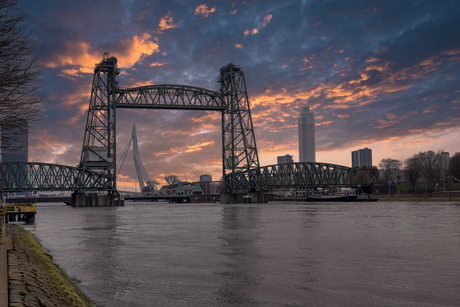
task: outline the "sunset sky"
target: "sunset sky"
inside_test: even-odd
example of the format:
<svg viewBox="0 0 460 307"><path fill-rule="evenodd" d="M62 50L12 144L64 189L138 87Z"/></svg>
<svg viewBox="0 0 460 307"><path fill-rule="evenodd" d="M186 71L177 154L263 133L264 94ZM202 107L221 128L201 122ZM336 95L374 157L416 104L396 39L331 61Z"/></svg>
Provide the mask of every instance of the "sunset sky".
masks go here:
<svg viewBox="0 0 460 307"><path fill-rule="evenodd" d="M30 17L30 28L40 42L41 60L47 71L43 78L43 92L48 97L43 121L34 124L29 139L29 161L76 165L80 158L95 63L99 63L105 51L118 58L121 88L158 84L182 84L217 90L219 68L229 63L240 65L244 70L261 166L276 164L276 156L290 154L298 161L297 118L303 106L309 106L316 119L316 161L351 166L351 151L366 147L372 149L374 166L384 158L405 159L421 151L442 149L453 154L460 151L460 1L316 1L312 0L256 1L144 1L140 0L88 1L46 1L24 0L25 7ZM140 110L118 109L117 114L117 148L119 157L129 141L132 125L136 124L141 158L151 178L164 183L163 176L173 174L184 180L197 180L200 174L210 173L216 181L221 177L221 118L219 112L164 110ZM134 187L135 170L131 151L126 159L118 181L119 189Z"/></svg>

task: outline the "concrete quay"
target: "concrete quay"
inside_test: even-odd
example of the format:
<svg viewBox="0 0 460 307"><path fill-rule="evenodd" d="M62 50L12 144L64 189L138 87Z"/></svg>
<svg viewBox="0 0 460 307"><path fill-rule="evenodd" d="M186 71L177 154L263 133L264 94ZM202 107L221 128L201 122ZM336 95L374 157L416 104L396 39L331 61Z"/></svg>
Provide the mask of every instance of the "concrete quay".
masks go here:
<svg viewBox="0 0 460 307"><path fill-rule="evenodd" d="M48 254L32 234L19 226L12 224L3 224L2 231L2 238L0 244L0 307L7 306L17 307L42 306L92 306L91 302L69 278L53 261L51 255Z"/></svg>

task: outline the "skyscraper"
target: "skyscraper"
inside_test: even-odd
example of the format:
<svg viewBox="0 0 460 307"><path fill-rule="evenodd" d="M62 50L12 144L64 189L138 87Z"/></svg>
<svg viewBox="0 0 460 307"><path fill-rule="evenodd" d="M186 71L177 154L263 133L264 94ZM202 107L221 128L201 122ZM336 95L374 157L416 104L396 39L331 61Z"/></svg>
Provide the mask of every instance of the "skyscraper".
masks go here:
<svg viewBox="0 0 460 307"><path fill-rule="evenodd" d="M360 149L356 151L352 151L352 167L356 167L354 166L360 167L364 166L371 167L372 165L372 150L367 148L363 148L365 149Z"/></svg>
<svg viewBox="0 0 460 307"><path fill-rule="evenodd" d="M298 126L299 148L299 162L316 162L315 145L315 125L313 113L310 112L309 107L303 107L298 119Z"/></svg>

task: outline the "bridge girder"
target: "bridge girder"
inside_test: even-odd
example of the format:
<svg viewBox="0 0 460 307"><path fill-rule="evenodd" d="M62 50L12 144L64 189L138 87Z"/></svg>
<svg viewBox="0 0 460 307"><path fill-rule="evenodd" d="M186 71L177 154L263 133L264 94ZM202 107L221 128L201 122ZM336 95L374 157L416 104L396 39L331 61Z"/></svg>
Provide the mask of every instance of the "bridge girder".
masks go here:
<svg viewBox="0 0 460 307"><path fill-rule="evenodd" d="M226 101L222 99L221 93L202 88L182 85L150 85L141 87L129 88L119 91L119 95L115 103L117 108L131 108L154 109L176 109L203 110L222 111L228 108Z"/></svg>
<svg viewBox="0 0 460 307"><path fill-rule="evenodd" d="M357 175L360 171L359 169L338 165L326 163L316 163L300 162L298 163L290 163L270 165L235 173L236 185L236 189L249 189L288 188L313 188L344 185L349 186L358 184L357 179ZM370 184L376 180L376 178L366 173L359 180L359 184L364 185ZM226 176L226 180L231 180L230 176Z"/></svg>
<svg viewBox="0 0 460 307"><path fill-rule="evenodd" d="M44 163L22 162L1 163L0 174L2 180L1 184L4 192L39 191L74 191L78 190L85 191L109 191L112 189L110 177L104 174L87 170L83 170L79 168L63 165Z"/></svg>

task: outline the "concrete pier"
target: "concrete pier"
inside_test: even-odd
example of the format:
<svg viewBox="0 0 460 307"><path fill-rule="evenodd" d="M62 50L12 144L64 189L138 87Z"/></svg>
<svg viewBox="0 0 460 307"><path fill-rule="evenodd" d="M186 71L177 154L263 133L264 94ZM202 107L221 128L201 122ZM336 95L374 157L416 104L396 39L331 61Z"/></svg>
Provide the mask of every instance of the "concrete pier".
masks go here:
<svg viewBox="0 0 460 307"><path fill-rule="evenodd" d="M110 194L106 195L88 195L83 192L75 192L72 194L71 207L91 207L114 206L123 206L125 201L119 198L121 197Z"/></svg>
<svg viewBox="0 0 460 307"><path fill-rule="evenodd" d="M223 204L247 203L268 203L268 193L265 191L250 191L252 192L242 193L227 193L223 192L220 196L220 203Z"/></svg>

